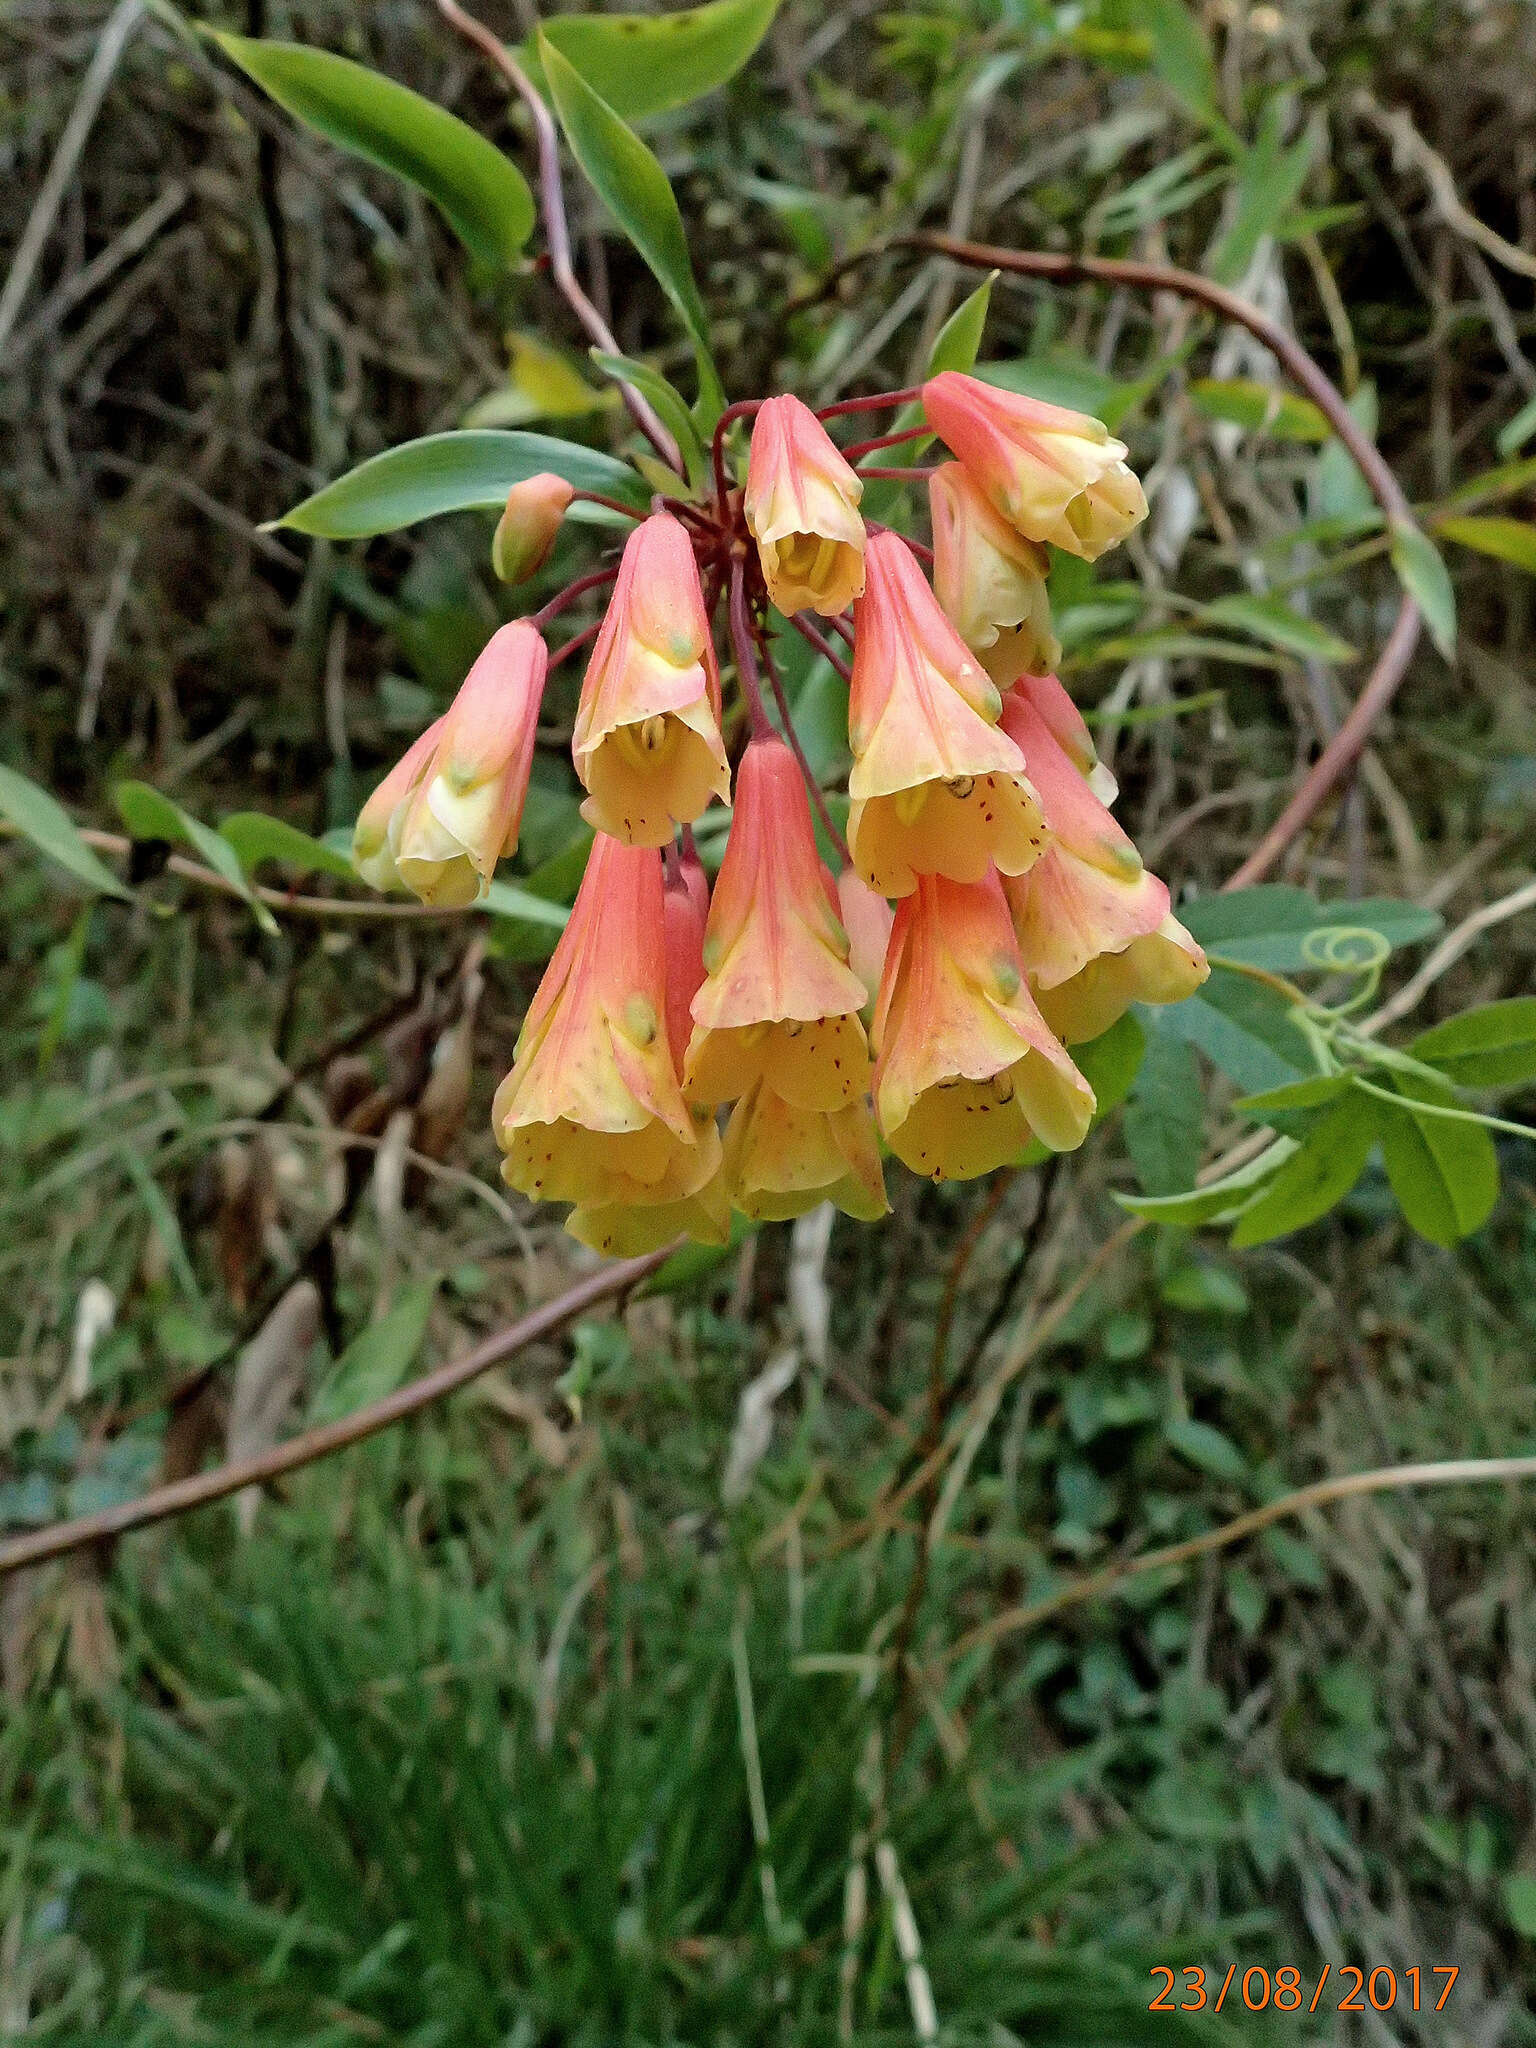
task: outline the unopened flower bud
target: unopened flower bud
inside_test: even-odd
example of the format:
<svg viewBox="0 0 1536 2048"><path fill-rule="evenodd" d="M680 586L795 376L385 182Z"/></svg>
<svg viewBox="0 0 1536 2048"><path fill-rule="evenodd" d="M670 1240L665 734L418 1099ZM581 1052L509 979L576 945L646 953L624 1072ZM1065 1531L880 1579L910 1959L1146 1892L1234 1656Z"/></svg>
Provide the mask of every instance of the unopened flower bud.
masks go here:
<svg viewBox="0 0 1536 2048"><path fill-rule="evenodd" d="M544 563L552 549L566 511L574 495L573 487L563 478L546 471L512 486L492 540L492 563L495 574L502 583L515 586L531 578Z"/></svg>

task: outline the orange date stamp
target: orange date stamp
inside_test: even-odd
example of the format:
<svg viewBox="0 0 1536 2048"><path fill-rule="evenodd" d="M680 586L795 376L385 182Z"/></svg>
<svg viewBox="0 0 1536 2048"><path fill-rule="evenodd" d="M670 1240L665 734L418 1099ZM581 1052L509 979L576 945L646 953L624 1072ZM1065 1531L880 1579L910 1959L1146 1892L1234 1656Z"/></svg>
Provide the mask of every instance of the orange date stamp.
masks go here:
<svg viewBox="0 0 1536 2048"><path fill-rule="evenodd" d="M1410 2010L1443 2012L1460 1971L1457 1965L1412 1966L1400 1973L1383 1964L1369 1970L1351 1965L1337 1966L1325 1962L1314 1986L1298 1967L1286 1965L1272 1971L1257 1964L1240 1971L1236 1963L1229 1965L1218 1989L1213 1990L1216 1974L1196 1965L1179 1970L1165 1964L1151 1968L1150 1977L1163 1982L1147 2008L1154 2012L1238 2009L1303 2013L1389 2011L1401 2001Z"/></svg>

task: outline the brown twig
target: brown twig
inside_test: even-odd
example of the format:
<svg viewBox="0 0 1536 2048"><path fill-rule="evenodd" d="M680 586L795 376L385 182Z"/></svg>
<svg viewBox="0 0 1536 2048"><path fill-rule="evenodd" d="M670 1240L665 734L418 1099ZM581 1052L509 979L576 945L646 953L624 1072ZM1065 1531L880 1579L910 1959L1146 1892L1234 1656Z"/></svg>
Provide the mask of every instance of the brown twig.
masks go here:
<svg viewBox="0 0 1536 2048"><path fill-rule="evenodd" d="M379 1400L247 1458L231 1461L102 1510L0 1542L0 1577L22 1567L37 1564L224 1498L246 1485L262 1483L360 1442L452 1393L528 1345L548 1335L603 1300L623 1294L659 1268L679 1247L680 1241L657 1251L601 1268L476 1347L463 1358L430 1371Z"/></svg>

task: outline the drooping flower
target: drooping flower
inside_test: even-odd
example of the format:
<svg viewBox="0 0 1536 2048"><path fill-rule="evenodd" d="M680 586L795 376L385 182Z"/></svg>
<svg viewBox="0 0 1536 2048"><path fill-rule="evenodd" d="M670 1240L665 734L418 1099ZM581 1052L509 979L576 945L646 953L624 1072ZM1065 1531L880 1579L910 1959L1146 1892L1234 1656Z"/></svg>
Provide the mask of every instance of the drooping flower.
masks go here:
<svg viewBox="0 0 1536 2048"><path fill-rule="evenodd" d="M492 1114L494 1132L504 1152L503 1177L527 1195L597 1209L682 1203L699 1192L719 1169L719 1142L712 1119L694 1114L683 1099L668 1032L665 922L660 854L598 834L568 922L527 1012L512 1068L496 1092Z"/></svg>
<svg viewBox="0 0 1536 2048"><path fill-rule="evenodd" d="M354 859L360 874L377 888L398 883L434 907L460 907L475 901L489 882L499 858L515 850L530 773L537 717L547 670L547 648L538 631L524 620L501 627L483 650L444 717L425 732L362 808L354 833Z"/></svg>
<svg viewBox="0 0 1536 2048"><path fill-rule="evenodd" d="M969 471L961 463L945 463L928 480L934 547L934 588L941 607L1000 689L1026 673L1042 673L1054 669L1061 652L1053 631L1045 580L1049 564L1044 547L1021 536L998 512Z"/></svg>
<svg viewBox="0 0 1536 2048"><path fill-rule="evenodd" d="M1071 696L1054 674L1024 674L1015 679L1010 694L1028 703L1103 805L1113 805L1119 790L1113 775L1099 757L1089 728Z"/></svg>
<svg viewBox="0 0 1536 2048"><path fill-rule="evenodd" d="M873 1004L879 986L893 922L893 911L885 898L875 893L851 865L840 870L836 884L843 924L849 936L849 965L865 987L869 1005Z"/></svg>
<svg viewBox="0 0 1536 2048"><path fill-rule="evenodd" d="M871 539L866 555L867 587L855 609L855 645L849 715L852 765L848 838L852 860L865 880L881 896L905 896L923 874L939 873L957 881L979 881L993 863L1007 873L1023 872L1037 856L1045 836L1017 746L995 724L1002 706L999 694L941 609L912 553L898 536L884 532Z"/></svg>
<svg viewBox="0 0 1536 2048"><path fill-rule="evenodd" d="M1052 543L1091 562L1121 539L1147 515L1142 487L1126 462L1127 449L1097 419L992 386L959 372L943 372L922 387L926 420L969 471L1005 519L1029 540Z"/></svg>
<svg viewBox="0 0 1536 2048"><path fill-rule="evenodd" d="M757 544L764 579L772 602L787 615L807 607L829 616L840 613L864 588L865 528L857 509L864 485L809 408L791 394L766 400L754 420L743 506L746 522Z"/></svg>
<svg viewBox="0 0 1536 2048"><path fill-rule="evenodd" d="M554 546L563 517L575 494L569 481L551 473L539 473L512 486L492 540L492 564L499 581L515 586L531 578L543 564Z"/></svg>
<svg viewBox="0 0 1536 2048"><path fill-rule="evenodd" d="M1108 1029L1134 1000L1160 1004L1181 1000L1204 980L1208 971L1200 948L1171 914L1168 888L1145 868L1133 843L1102 804L1024 689L1007 697L1002 720L1024 753L1051 838L1046 852L1027 875L1009 879L1005 886L1036 1003L1051 1029L1068 1044L1083 1042Z"/></svg>
<svg viewBox="0 0 1536 2048"><path fill-rule="evenodd" d="M972 885L928 876L899 904L875 1015L875 1103L881 1128L892 1150L913 1170L936 1180L974 1178L1017 1158L1034 1135L1054 1150L1071 1150L1084 1139L1094 1108L1093 1092L1042 1018L1029 994L1002 886L995 873Z"/></svg>
<svg viewBox="0 0 1536 2048"><path fill-rule="evenodd" d="M583 681L573 735L573 759L588 794L582 813L595 828L633 845L659 847L672 837L676 825L697 818L714 796L729 800L729 771L719 726L721 697L717 665L691 541L682 523L661 511L637 525L626 543L616 584Z"/></svg>
<svg viewBox="0 0 1536 2048"><path fill-rule="evenodd" d="M775 736L753 739L739 765L732 828L711 901L703 956L707 976L692 1000L694 1028L686 1059L685 1084L690 1101L713 1104L741 1097L764 1077L778 1096L795 1108L828 1112L843 1108L867 1087L869 1066L866 1037L859 1013L866 1001L865 987L848 965L849 941L838 916L835 887L818 854L804 782L790 749Z"/></svg>
<svg viewBox="0 0 1536 2048"><path fill-rule="evenodd" d="M728 1123L724 1143L724 1177L734 1204L753 1220L786 1221L828 1201L859 1220L875 1221L888 1210L874 1125L867 1099L861 1094L838 1111L826 1112L790 1106L775 1092L769 1079L760 1079L736 1105Z"/></svg>

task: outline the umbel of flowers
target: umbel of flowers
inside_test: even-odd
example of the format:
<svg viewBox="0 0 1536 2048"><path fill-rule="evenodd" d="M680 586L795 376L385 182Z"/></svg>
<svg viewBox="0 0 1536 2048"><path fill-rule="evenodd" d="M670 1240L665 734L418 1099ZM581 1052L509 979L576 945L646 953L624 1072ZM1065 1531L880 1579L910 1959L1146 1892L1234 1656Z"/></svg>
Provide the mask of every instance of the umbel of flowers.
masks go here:
<svg viewBox="0 0 1536 2048"><path fill-rule="evenodd" d="M571 1205L568 1229L600 1252L630 1255L684 1235L724 1243L732 1212L784 1220L827 1200L863 1220L886 1212L882 1149L933 1180L979 1176L1020 1157L1032 1141L1069 1151L1087 1134L1096 1102L1069 1049L1108 1030L1132 1002L1174 1003L1205 979L1206 961L1110 810L1117 790L1062 682L1045 583L1052 546L1092 561L1145 517L1145 499L1122 446L1097 421L949 372L922 387L924 427L841 452L816 414L791 395L732 410L754 415L744 487L719 463L713 500L659 500L631 528L618 564L495 634L450 707L381 783L359 817L354 855L364 878L444 907L472 903L516 844L549 656L540 627L579 590L612 582L582 683L571 748L594 840L572 913L530 1006L492 1114L506 1181L530 1197ZM849 801L845 847L805 766L773 670L766 616L771 604L843 669L849 681ZM954 457L925 472L931 548L864 521L859 454L931 431ZM525 580L547 556L573 490L542 476L512 490L493 553L504 581ZM712 891L689 829L715 799L734 806ZM740 710L728 716L714 634L722 608ZM759 687L765 665L785 716L775 727ZM848 667L808 613L852 643Z"/></svg>

